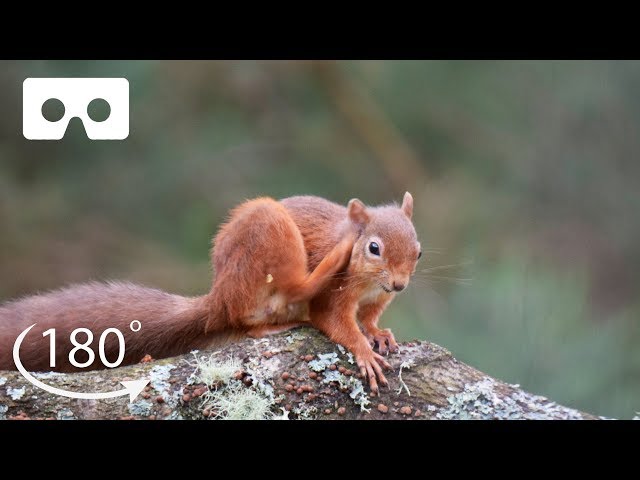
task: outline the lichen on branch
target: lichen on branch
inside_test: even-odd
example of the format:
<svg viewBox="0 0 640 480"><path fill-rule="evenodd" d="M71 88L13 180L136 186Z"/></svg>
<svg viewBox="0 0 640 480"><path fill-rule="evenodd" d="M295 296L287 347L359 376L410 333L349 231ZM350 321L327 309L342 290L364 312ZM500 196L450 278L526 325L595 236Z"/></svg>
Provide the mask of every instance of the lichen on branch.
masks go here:
<svg viewBox="0 0 640 480"><path fill-rule="evenodd" d="M182 356L108 370L71 374L39 374L40 379L56 387L81 392L118 390L120 381L148 378L151 382L131 404L126 396L102 400L76 400L49 394L28 383L18 372L0 371L0 419L202 419L413 419L591 419L596 417L555 403L543 397L525 392L517 386L501 382L455 359L447 350L432 343L418 341L401 344L399 352L388 357L394 371L388 373L389 389L382 388L379 397L372 397L359 375L351 354L313 329L301 328L270 337L248 339L214 350L192 352Z"/></svg>

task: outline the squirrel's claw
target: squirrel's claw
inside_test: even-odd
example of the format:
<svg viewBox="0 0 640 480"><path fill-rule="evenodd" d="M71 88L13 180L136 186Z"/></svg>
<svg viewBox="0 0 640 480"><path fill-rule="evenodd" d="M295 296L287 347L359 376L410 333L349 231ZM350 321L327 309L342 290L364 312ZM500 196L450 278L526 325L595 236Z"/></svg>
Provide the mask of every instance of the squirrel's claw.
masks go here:
<svg viewBox="0 0 640 480"><path fill-rule="evenodd" d="M378 382L384 386L388 386L388 382L382 371L382 367L387 368L391 368L384 358L371 350L364 356L357 356L357 363L364 378L368 378L371 391L374 396L378 395L379 391Z"/></svg>
<svg viewBox="0 0 640 480"><path fill-rule="evenodd" d="M392 332L388 328L383 330L378 330L371 334L367 336L372 347L376 349L380 355L387 355L390 353L395 353L399 351L399 347Z"/></svg>

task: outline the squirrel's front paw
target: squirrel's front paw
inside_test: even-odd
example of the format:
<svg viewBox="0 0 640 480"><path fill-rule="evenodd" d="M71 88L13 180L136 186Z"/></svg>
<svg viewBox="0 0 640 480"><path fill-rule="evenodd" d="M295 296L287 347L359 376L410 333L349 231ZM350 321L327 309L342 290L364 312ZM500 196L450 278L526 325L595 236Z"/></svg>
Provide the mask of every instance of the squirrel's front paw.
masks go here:
<svg viewBox="0 0 640 480"><path fill-rule="evenodd" d="M378 380L383 386L388 386L388 382L382 372L382 368L391 369L391 365L380 355L369 348L367 351L355 355L357 364L363 377L369 379L369 383L371 390L374 394L378 394Z"/></svg>
<svg viewBox="0 0 640 480"><path fill-rule="evenodd" d="M382 355L386 355L390 352L393 353L397 352L399 348L394 336L390 329L385 329L383 330L377 330L367 335L367 337L372 347L377 347L378 352Z"/></svg>

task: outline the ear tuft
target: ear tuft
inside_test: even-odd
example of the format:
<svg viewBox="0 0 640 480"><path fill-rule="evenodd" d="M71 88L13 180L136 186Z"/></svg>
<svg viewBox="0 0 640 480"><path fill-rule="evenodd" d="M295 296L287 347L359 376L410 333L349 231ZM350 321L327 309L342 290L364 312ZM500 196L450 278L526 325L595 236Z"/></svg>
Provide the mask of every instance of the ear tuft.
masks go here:
<svg viewBox="0 0 640 480"><path fill-rule="evenodd" d="M347 207L348 211L348 215L350 219L353 223L357 225L362 226L366 225L369 221L369 215L366 207L363 202L356 198L350 200Z"/></svg>
<svg viewBox="0 0 640 480"><path fill-rule="evenodd" d="M410 219L412 218L413 210L413 199L412 195L408 192L405 192L402 205L401 208L408 218Z"/></svg>

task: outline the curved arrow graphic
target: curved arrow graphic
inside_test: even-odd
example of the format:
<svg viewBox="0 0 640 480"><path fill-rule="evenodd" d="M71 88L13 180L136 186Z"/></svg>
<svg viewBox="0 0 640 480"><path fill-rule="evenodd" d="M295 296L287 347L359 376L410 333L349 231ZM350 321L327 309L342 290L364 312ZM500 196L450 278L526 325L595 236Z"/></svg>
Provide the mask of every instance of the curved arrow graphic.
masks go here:
<svg viewBox="0 0 640 480"><path fill-rule="evenodd" d="M122 381L120 382L126 389L107 392L89 393L73 392L53 387L44 383L37 379L26 370L20 361L19 354L20 345L28 333L36 324L33 324L21 333L14 344L13 353L14 362L19 372L31 383L37 387L46 391L54 394L71 398L84 399L101 399L112 398L129 394L131 403L135 399L149 382L149 380Z"/></svg>

